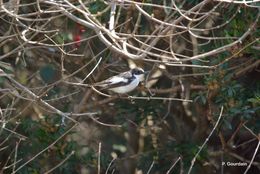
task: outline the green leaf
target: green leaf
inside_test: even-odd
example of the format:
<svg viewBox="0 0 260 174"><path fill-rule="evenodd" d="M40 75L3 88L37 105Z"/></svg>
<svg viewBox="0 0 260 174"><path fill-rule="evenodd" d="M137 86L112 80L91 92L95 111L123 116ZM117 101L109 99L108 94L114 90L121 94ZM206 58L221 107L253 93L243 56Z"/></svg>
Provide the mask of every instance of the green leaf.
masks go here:
<svg viewBox="0 0 260 174"><path fill-rule="evenodd" d="M254 104L258 104L259 106L260 102L260 98L256 97L258 98L251 98L247 100L249 102Z"/></svg>
<svg viewBox="0 0 260 174"><path fill-rule="evenodd" d="M58 73L54 66L52 64L48 64L44 66L40 69L40 75L42 79L45 83L50 83L54 82L58 74L56 73Z"/></svg>
<svg viewBox="0 0 260 174"><path fill-rule="evenodd" d="M225 127L231 130L232 130L232 125L228 120L224 119L223 122Z"/></svg>

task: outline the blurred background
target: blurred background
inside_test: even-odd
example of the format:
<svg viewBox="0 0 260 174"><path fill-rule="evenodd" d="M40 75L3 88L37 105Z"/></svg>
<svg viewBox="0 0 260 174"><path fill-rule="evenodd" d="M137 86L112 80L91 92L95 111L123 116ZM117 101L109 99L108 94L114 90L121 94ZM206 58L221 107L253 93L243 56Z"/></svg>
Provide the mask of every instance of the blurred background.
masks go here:
<svg viewBox="0 0 260 174"><path fill-rule="evenodd" d="M97 0L35 0L0 0L0 7L0 158L0 173L36 174L40 173L83 174L105 173L140 174L190 173L194 174L231 173L260 173L260 155L259 151L260 139L260 117L259 113L260 103L260 58L259 1L201 0L113 0L109 1ZM125 96L119 96L105 90L93 89L84 84L91 84L138 66L149 72L145 80L137 89Z"/></svg>

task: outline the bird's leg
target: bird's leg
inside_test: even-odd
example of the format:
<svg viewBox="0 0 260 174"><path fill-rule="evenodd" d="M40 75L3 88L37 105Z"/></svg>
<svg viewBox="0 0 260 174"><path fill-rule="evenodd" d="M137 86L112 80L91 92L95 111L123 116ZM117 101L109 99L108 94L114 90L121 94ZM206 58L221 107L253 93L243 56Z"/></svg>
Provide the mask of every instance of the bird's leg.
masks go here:
<svg viewBox="0 0 260 174"><path fill-rule="evenodd" d="M123 94L116 94L117 96L117 98L122 99L128 99L132 102L130 103L134 103L134 98L132 96L125 93Z"/></svg>
<svg viewBox="0 0 260 174"><path fill-rule="evenodd" d="M148 91L151 96L154 96L156 94L152 92L149 88L145 87Z"/></svg>
<svg viewBox="0 0 260 174"><path fill-rule="evenodd" d="M145 86L147 85L143 84L142 83L141 89L145 89L149 92L150 96L154 96L156 94L154 93L150 90L151 89Z"/></svg>
<svg viewBox="0 0 260 174"><path fill-rule="evenodd" d="M129 97L127 97L133 105L135 102L134 97L129 95L126 95Z"/></svg>

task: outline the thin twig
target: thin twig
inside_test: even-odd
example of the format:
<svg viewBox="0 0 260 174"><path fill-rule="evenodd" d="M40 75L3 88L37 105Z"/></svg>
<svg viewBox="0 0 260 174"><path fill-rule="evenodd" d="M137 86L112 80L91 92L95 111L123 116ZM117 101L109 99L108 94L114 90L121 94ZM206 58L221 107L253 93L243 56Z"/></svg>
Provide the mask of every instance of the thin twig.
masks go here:
<svg viewBox="0 0 260 174"><path fill-rule="evenodd" d="M14 172L16 167L17 159L18 148L21 141L21 138L17 143L16 141L15 151L14 160L13 165L14 163L12 170L12 172Z"/></svg>
<svg viewBox="0 0 260 174"><path fill-rule="evenodd" d="M99 142L98 153L98 166L97 171L98 169L97 174L100 174L101 166L100 167L101 155L101 142Z"/></svg>
<svg viewBox="0 0 260 174"><path fill-rule="evenodd" d="M217 127L222 117L223 111L223 107L222 105L221 109L218 119L215 125L209 135L206 139L202 145L199 149L199 150L194 157L191 162L191 164L187 174L190 174L192 170L196 160L198 156L206 144L209 140L209 138L210 138Z"/></svg>
<svg viewBox="0 0 260 174"><path fill-rule="evenodd" d="M149 100L147 101L152 100L159 100L174 101L180 101L185 102L183 101L188 102L194 102L191 100L189 100L177 98L167 97L169 98L163 97L140 97L134 96L131 96L127 97L121 97L125 99L129 99L133 100L131 99L140 100Z"/></svg>
<svg viewBox="0 0 260 174"><path fill-rule="evenodd" d="M73 155L75 154L75 153L74 149L68 156L59 163L52 168L43 174L48 174L52 172L59 167L65 162Z"/></svg>
<svg viewBox="0 0 260 174"><path fill-rule="evenodd" d="M244 173L245 174L248 172L254 160L260 145L260 134L257 136L259 136L258 141L258 143L254 153L248 166L247 167L247 168Z"/></svg>
<svg viewBox="0 0 260 174"><path fill-rule="evenodd" d="M166 174L170 174L171 171L175 166L181 158L182 157L178 157L178 158L173 164L170 168L166 173Z"/></svg>
<svg viewBox="0 0 260 174"><path fill-rule="evenodd" d="M82 81L83 82L91 75L98 66L100 63L102 59L102 57L100 57L100 58L94 67L90 72Z"/></svg>
<svg viewBox="0 0 260 174"><path fill-rule="evenodd" d="M149 174L151 171L155 163L155 161L152 161L152 162L147 172L147 174Z"/></svg>
<svg viewBox="0 0 260 174"><path fill-rule="evenodd" d="M108 174L109 170L113 163L117 158L113 158L109 164L106 170L106 173L104 174Z"/></svg>
<svg viewBox="0 0 260 174"><path fill-rule="evenodd" d="M101 122L97 119L93 117L88 117L90 118L95 122L101 125L109 127L120 127L118 128L122 127L122 125L118 125L105 123Z"/></svg>

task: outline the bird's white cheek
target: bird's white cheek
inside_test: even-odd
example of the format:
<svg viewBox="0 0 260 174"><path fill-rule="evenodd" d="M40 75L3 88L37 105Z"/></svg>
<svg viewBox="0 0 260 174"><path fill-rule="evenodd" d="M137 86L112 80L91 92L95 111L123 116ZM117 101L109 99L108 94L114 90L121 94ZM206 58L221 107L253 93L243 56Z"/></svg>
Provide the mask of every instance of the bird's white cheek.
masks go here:
<svg viewBox="0 0 260 174"><path fill-rule="evenodd" d="M143 73L142 75L136 75L136 77L140 82L145 80Z"/></svg>

